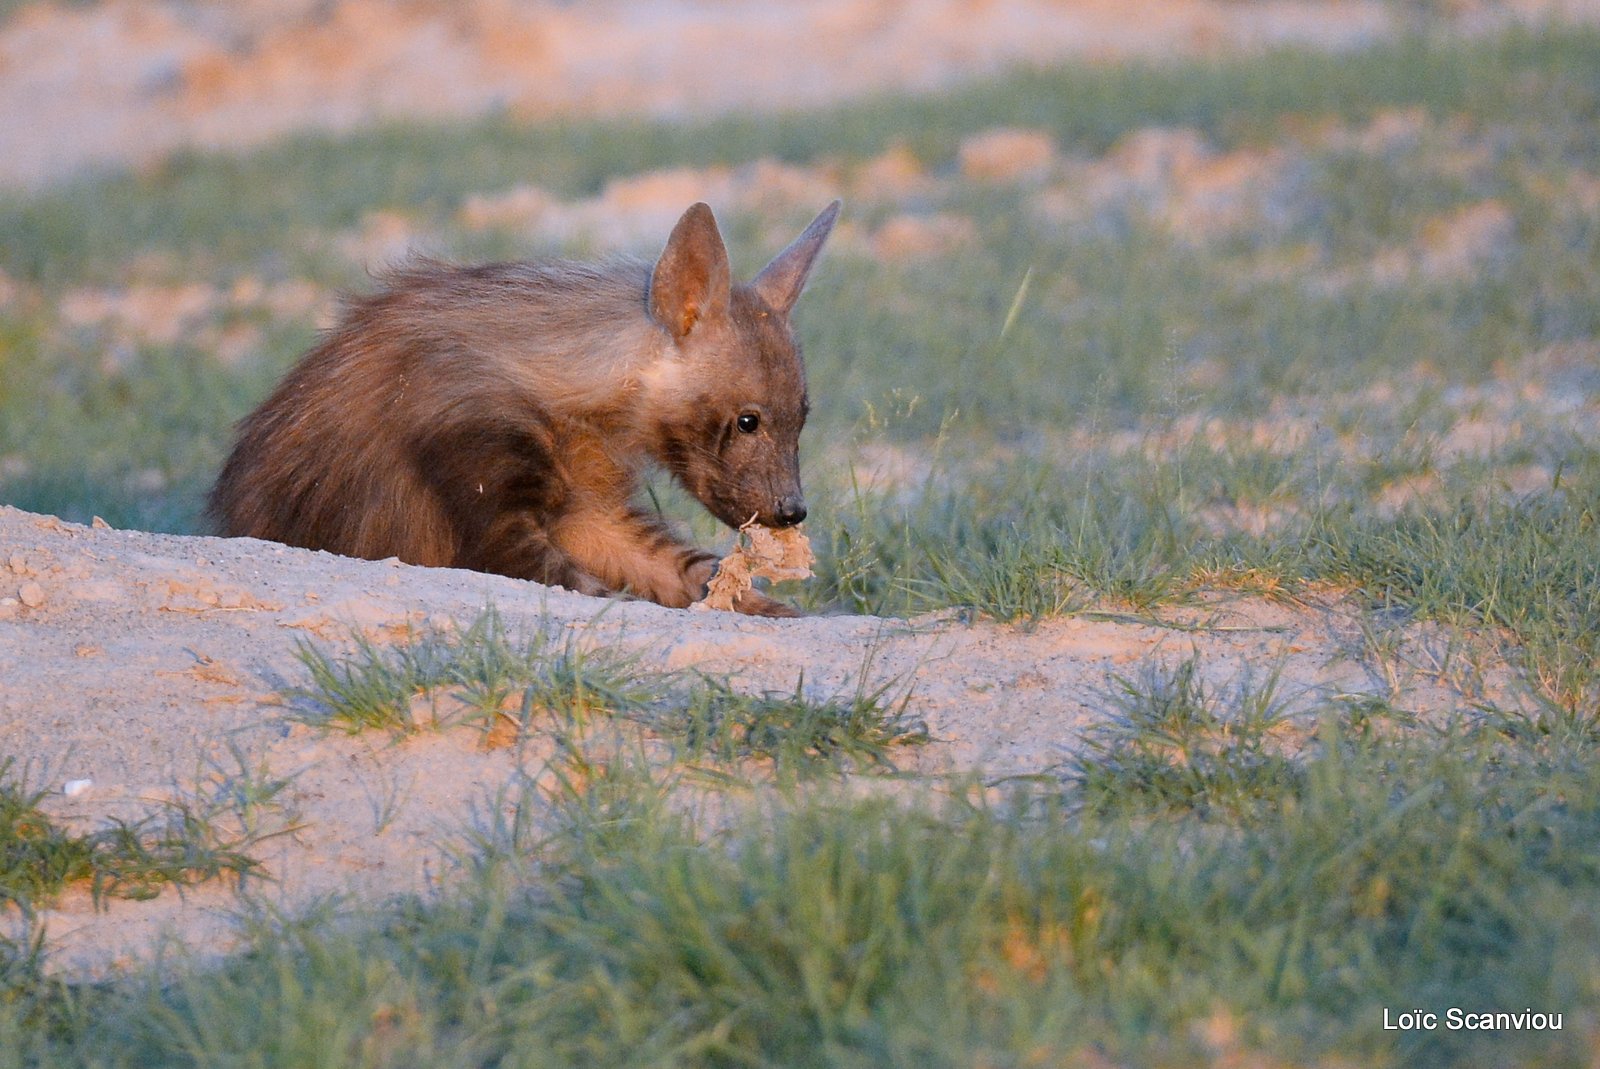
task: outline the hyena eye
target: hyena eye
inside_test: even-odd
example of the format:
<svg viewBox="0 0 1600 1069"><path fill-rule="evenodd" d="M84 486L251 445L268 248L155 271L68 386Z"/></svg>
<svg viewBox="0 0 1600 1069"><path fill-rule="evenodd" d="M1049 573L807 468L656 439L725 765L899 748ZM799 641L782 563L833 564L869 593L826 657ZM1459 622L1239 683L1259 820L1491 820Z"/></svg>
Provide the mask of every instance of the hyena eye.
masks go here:
<svg viewBox="0 0 1600 1069"><path fill-rule="evenodd" d="M750 434L755 432L759 428L760 418L758 414L746 412L737 417L736 424L739 430L743 433Z"/></svg>

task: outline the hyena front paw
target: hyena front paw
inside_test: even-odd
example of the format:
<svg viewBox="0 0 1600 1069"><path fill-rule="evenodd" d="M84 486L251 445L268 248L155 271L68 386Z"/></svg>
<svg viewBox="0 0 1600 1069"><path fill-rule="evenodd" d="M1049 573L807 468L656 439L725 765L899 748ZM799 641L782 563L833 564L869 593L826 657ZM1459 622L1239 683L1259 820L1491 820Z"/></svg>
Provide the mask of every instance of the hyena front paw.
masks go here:
<svg viewBox="0 0 1600 1069"><path fill-rule="evenodd" d="M559 579L553 584L583 595L604 598L612 596L617 593L597 578L583 571L575 569Z"/></svg>
<svg viewBox="0 0 1600 1069"><path fill-rule="evenodd" d="M709 583L716 571L717 563L716 558L706 555L687 566L683 572L685 586L691 602L702 600L707 596Z"/></svg>
<svg viewBox="0 0 1600 1069"><path fill-rule="evenodd" d="M758 591L752 589L746 591L735 600L734 608L737 613L774 618L798 618L804 616L802 612L782 602L776 600Z"/></svg>

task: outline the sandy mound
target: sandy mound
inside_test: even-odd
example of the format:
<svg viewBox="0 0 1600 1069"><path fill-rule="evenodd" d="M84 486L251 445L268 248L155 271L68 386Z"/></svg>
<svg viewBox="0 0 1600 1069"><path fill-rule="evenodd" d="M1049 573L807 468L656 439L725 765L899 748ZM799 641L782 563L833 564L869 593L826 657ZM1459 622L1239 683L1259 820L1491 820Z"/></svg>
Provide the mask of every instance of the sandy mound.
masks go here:
<svg viewBox="0 0 1600 1069"><path fill-rule="evenodd" d="M333 892L349 892L364 900L451 883L452 850L470 828L490 822L507 787L550 755L541 738L520 750L486 750L473 729L428 732L399 742L382 732L330 734L303 724L281 692L308 679L295 648L306 640L337 649L355 632L385 644L420 626L470 622L492 603L513 632L546 623L586 642L640 651L645 666L726 674L740 690L793 692L798 679L818 697L853 693L870 658L869 679L911 689L910 712L926 720L933 742L900 752L902 767L926 773L980 770L987 779L1052 771L1074 753L1085 727L1108 716L1107 686L1113 674L1136 675L1143 662L1196 656L1212 681L1222 688L1282 665L1281 692L1299 709L1336 694L1383 694L1413 709L1443 713L1465 704L1457 689L1425 669L1432 648L1425 633L1411 633L1382 664L1364 653L1360 629L1338 608L1228 601L1189 615L1201 630L1086 616L1049 621L1031 630L947 618L903 621L848 616L776 621L602 601L490 575L348 559L255 541L157 535L87 527L0 507L0 648L7 652L0 698L0 752L27 766L34 784L52 788L49 810L85 829L147 810L152 803L226 786L242 776L290 781L276 801L301 827L256 848L273 881L249 881L244 894L292 912ZM149 951L167 931L209 953L227 948L233 920L250 902L232 888L213 884L144 902L114 901L97 913L85 892L74 892L45 914L55 967L76 974L102 973Z"/></svg>

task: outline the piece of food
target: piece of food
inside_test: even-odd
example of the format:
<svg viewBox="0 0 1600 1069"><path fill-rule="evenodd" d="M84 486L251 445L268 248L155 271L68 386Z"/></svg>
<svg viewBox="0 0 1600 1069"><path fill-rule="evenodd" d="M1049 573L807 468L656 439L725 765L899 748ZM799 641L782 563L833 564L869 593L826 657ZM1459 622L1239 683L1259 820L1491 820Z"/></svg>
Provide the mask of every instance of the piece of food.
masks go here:
<svg viewBox="0 0 1600 1069"><path fill-rule="evenodd" d="M717 572L709 583L706 597L689 607L698 610L732 610L740 597L752 588L754 578L764 578L775 581L809 578L813 574L811 567L815 560L808 538L798 526L773 530L750 521L739 529L739 536L732 550L719 564Z"/></svg>

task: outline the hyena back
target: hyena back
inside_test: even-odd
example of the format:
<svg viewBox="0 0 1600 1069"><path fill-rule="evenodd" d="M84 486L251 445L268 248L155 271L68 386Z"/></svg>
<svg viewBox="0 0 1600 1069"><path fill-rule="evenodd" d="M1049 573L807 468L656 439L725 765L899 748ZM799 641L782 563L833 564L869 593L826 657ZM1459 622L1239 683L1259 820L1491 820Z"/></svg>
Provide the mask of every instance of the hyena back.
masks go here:
<svg viewBox="0 0 1600 1069"><path fill-rule="evenodd" d="M724 524L794 525L805 517L797 446L808 406L803 364L789 316L838 213L836 201L748 284L733 284L725 247L708 206L696 203L681 217L656 263L622 260L594 265L558 261L462 267L420 260L391 273L380 293L349 300L341 320L244 422L208 502L219 532L362 557L493 572L599 595L625 592L670 606L685 606L703 595L715 558L678 540L660 519L633 503L645 464L659 463ZM788 607L752 590L736 607L752 614L793 615Z"/></svg>

